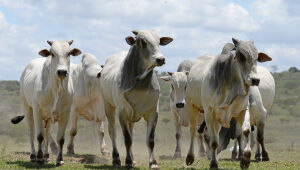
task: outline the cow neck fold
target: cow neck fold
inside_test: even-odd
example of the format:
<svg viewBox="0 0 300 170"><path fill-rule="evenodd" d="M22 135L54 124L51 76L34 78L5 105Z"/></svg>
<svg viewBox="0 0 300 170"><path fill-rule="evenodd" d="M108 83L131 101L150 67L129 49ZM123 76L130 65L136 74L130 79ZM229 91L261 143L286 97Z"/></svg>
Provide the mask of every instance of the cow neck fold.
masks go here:
<svg viewBox="0 0 300 170"><path fill-rule="evenodd" d="M135 45L133 45L130 49L121 67L121 73L120 88L124 91L130 91L140 82L144 80L141 80L137 81L137 77L138 77L144 73L146 69L146 67L141 55L140 55L138 47ZM152 71L148 73L149 74L153 73L152 72Z"/></svg>
<svg viewBox="0 0 300 170"><path fill-rule="evenodd" d="M212 86L216 92L216 93L220 94L225 97L220 107L226 107L232 103L234 99L238 96L247 96L249 87L245 84L241 74L241 71L237 62L239 62L233 58L235 54L234 54L230 52L228 53L219 55L216 59L216 60L212 68L213 68L210 79Z"/></svg>

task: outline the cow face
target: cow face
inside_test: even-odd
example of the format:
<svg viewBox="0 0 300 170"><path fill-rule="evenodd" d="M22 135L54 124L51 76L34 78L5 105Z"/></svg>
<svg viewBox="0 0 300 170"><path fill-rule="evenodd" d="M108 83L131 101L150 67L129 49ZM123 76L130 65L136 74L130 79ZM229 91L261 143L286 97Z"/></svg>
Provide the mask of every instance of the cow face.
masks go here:
<svg viewBox="0 0 300 170"><path fill-rule="evenodd" d="M166 45L173 41L173 39L169 37L163 37L159 38L157 34L153 31L133 31L133 32L136 36L135 38L131 37L127 37L126 40L129 45L136 45L138 49L138 51L140 55L144 61L145 65L151 66L153 67L157 66L161 66L166 63L165 62L165 58L160 51L159 46L160 45Z"/></svg>
<svg viewBox="0 0 300 170"><path fill-rule="evenodd" d="M70 45L72 44L73 40L70 41L47 41L47 42L51 47L49 51L46 49L40 51L39 54L44 57L46 57L51 56L51 60L52 68L55 72L57 77L61 79L63 79L67 76L69 72L70 62L70 55L75 56L77 56L81 54L81 52L78 48L70 49Z"/></svg>
<svg viewBox="0 0 300 170"><path fill-rule="evenodd" d="M177 72L171 73L173 72L168 72L169 76L165 76L160 78L166 81L171 81L172 93L173 91L174 97L174 101L177 109L178 108L183 108L185 104L185 95L187 83L187 78L188 72Z"/></svg>
<svg viewBox="0 0 300 170"><path fill-rule="evenodd" d="M258 86L260 81L260 80L257 75L257 68L256 70L257 65L257 61L259 62L263 62L273 60L269 56L263 53L258 53L253 41L244 42L233 38L233 42L235 46L236 53L235 56L235 60L237 61L239 69L241 73L241 76L246 84L250 86Z"/></svg>

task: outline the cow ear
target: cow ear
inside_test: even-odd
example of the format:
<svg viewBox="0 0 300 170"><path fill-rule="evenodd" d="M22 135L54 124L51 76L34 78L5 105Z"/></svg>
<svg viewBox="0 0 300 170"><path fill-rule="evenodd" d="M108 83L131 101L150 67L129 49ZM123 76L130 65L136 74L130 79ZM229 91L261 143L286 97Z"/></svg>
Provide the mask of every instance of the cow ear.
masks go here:
<svg viewBox="0 0 300 170"><path fill-rule="evenodd" d="M48 51L50 50L44 49L40 51L39 54L40 55L44 57L47 57L52 54Z"/></svg>
<svg viewBox="0 0 300 170"><path fill-rule="evenodd" d="M173 72L168 72L168 73L171 77L173 74Z"/></svg>
<svg viewBox="0 0 300 170"><path fill-rule="evenodd" d="M137 30L133 30L132 33L136 35L138 34L138 31Z"/></svg>
<svg viewBox="0 0 300 170"><path fill-rule="evenodd" d="M159 78L163 80L166 81L170 81L171 80L171 76L163 76Z"/></svg>
<svg viewBox="0 0 300 170"><path fill-rule="evenodd" d="M53 43L53 41L47 40L47 42L51 47Z"/></svg>
<svg viewBox="0 0 300 170"><path fill-rule="evenodd" d="M235 47L239 45L239 43L240 43L238 39L232 38L233 44L234 42Z"/></svg>
<svg viewBox="0 0 300 170"><path fill-rule="evenodd" d="M169 37L161 37L160 40L160 45L162 45L163 46L168 44L173 41L173 38Z"/></svg>
<svg viewBox="0 0 300 170"><path fill-rule="evenodd" d="M259 53L258 54L258 61L261 62L271 61L273 59L266 54L261 52Z"/></svg>
<svg viewBox="0 0 300 170"><path fill-rule="evenodd" d="M70 41L67 41L70 46L73 42L73 40L68 40Z"/></svg>
<svg viewBox="0 0 300 170"><path fill-rule="evenodd" d="M99 72L96 77L99 79L101 76L101 72Z"/></svg>
<svg viewBox="0 0 300 170"><path fill-rule="evenodd" d="M81 54L82 53L79 49L75 48L74 48L70 51L70 55L75 56L77 56Z"/></svg>
<svg viewBox="0 0 300 170"><path fill-rule="evenodd" d="M125 38L125 39L127 43L127 44L132 45L135 43L135 38L131 36L129 36Z"/></svg>

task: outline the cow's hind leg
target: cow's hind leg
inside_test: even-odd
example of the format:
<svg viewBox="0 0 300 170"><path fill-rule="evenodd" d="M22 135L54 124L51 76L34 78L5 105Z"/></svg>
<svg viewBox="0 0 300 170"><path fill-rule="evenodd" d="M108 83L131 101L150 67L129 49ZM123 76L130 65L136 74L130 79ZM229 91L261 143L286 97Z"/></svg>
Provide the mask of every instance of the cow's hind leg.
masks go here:
<svg viewBox="0 0 300 170"><path fill-rule="evenodd" d="M94 125L96 129L99 139L100 147L101 154L105 156L109 156L110 154L110 153L106 145L104 138L104 122L102 121L98 122L100 123L96 122L95 121Z"/></svg>
<svg viewBox="0 0 300 170"><path fill-rule="evenodd" d="M154 140L156 124L157 124L158 114L157 112L153 112L155 113L151 114L147 117L145 117L145 119L147 122L147 134L146 141L149 151L149 167L152 169L158 169L158 166L153 152L154 148Z"/></svg>
<svg viewBox="0 0 300 170"><path fill-rule="evenodd" d="M128 119L126 119L126 115L121 113L119 115L120 126L121 125L124 137L124 141L126 149L126 153L125 164L126 168L132 168L134 166L133 164L132 151L131 153L132 143L132 136L130 132L129 123Z"/></svg>
<svg viewBox="0 0 300 170"><path fill-rule="evenodd" d="M201 157L207 156L206 155L206 151L204 145L205 145L204 142L204 134L202 133L200 134L198 134L198 139L197 137L198 142L199 150L198 156Z"/></svg>
<svg viewBox="0 0 300 170"><path fill-rule="evenodd" d="M262 161L269 161L269 157L267 152L265 148L264 141L264 124L265 126L264 122L258 122L257 125L257 136L258 146L260 143L262 150Z"/></svg>
<svg viewBox="0 0 300 170"><path fill-rule="evenodd" d="M69 116L69 112L68 111L61 113L61 117L58 123L57 141L57 142L59 146L59 148L56 160L56 166L59 166L64 164L62 152L63 152L63 147L65 139L64 138L66 128L68 121Z"/></svg>
<svg viewBox="0 0 300 170"><path fill-rule="evenodd" d="M74 149L74 139L77 133L77 129L78 115L76 111L75 112L75 107L72 107L71 109L70 118L71 122L70 137L69 142L67 148L67 155L73 155L75 154Z"/></svg>
<svg viewBox="0 0 300 170"><path fill-rule="evenodd" d="M256 145L257 147L255 155L255 160L257 161L261 161L261 153L260 148L260 144L257 140Z"/></svg>
<svg viewBox="0 0 300 170"><path fill-rule="evenodd" d="M28 127L28 133L30 141L31 150L30 155L30 160L31 162L35 162L36 160L36 154L34 144L35 131L34 126L34 120L32 110L33 109L29 107L24 104L23 107L23 112L25 112L25 117L27 121Z"/></svg>
<svg viewBox="0 0 300 170"><path fill-rule="evenodd" d="M116 138L115 121L115 108L114 108L109 104L106 101L105 103L105 111L108 121L108 127L109 133L112 143L113 150L112 154L113 162L112 161L113 166L121 166L121 162L120 159L119 154L116 143Z"/></svg>
<svg viewBox="0 0 300 170"><path fill-rule="evenodd" d="M237 144L238 142L236 138L234 141L234 146L233 147L231 159L234 160L236 160L237 156Z"/></svg>
<svg viewBox="0 0 300 170"><path fill-rule="evenodd" d="M49 145L50 135L51 135L50 132L51 127L51 123L52 122L48 121L45 126L46 126L45 130L45 134L44 147L44 161L47 162L49 158L48 145Z"/></svg>

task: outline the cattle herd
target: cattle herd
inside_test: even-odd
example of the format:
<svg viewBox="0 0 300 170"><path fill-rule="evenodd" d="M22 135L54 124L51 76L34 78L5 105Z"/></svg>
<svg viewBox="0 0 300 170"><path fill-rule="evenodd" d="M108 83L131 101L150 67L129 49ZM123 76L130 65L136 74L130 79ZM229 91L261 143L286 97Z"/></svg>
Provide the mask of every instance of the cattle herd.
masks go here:
<svg viewBox="0 0 300 170"><path fill-rule="evenodd" d="M103 67L99 64L95 56L91 54L84 54L80 64L70 64L70 56L77 56L82 53L78 48L70 48L73 41L46 41L50 46L50 50L44 49L38 53L45 58L38 58L31 61L25 68L20 79L20 93L23 116L19 116L13 119L12 123L18 123L25 117L28 125L31 150L30 155L30 160L42 165L49 157L48 146L57 156L55 165L59 166L63 164L63 150L65 132L68 122L71 121L70 138L67 148L67 154L74 154L74 138L77 132L77 121L79 116L83 116L86 120L91 121L96 128L100 143L100 150L103 155L111 155L104 141L104 131L103 120L108 119L108 130L112 144L112 164L117 167L121 165L118 149L116 143L116 133L115 120L117 116L122 129L126 151L125 166L131 169L135 164L132 149L133 132L134 124L142 118L146 121L147 130L146 135L146 141L149 152L149 168L154 169L159 169L154 154L154 138L158 115L158 104L160 88L158 78L153 68L165 65L165 58L158 47L168 44L174 40L169 37L159 37L154 31L143 30L139 31L132 31L135 36L129 36L124 39L130 47L129 52L123 51L108 57ZM257 66L257 62L264 62L272 60L268 55L257 51L253 41L243 41L233 38L231 43L226 43L219 55L206 55L198 58L193 61L185 60L180 63L176 72L169 72L167 76L159 77L163 80L171 82L170 107L174 117L176 144L174 158L181 157L181 126L190 126L190 142L189 149L186 159L186 164L191 165L194 161L194 138L197 137L199 148L199 156L207 156L210 161L210 168L218 168L217 154L227 148L230 139L234 139L235 143L231 158L235 159L237 155L237 143L241 169L248 168L250 164L252 139L255 128L256 131L257 150L255 156L256 160L268 161L269 157L264 144L264 130L267 112L271 108L275 93L275 85L273 77L265 67ZM52 124L58 122L58 128L56 142L52 137L50 132ZM36 153L34 143L37 138L38 149Z"/></svg>

